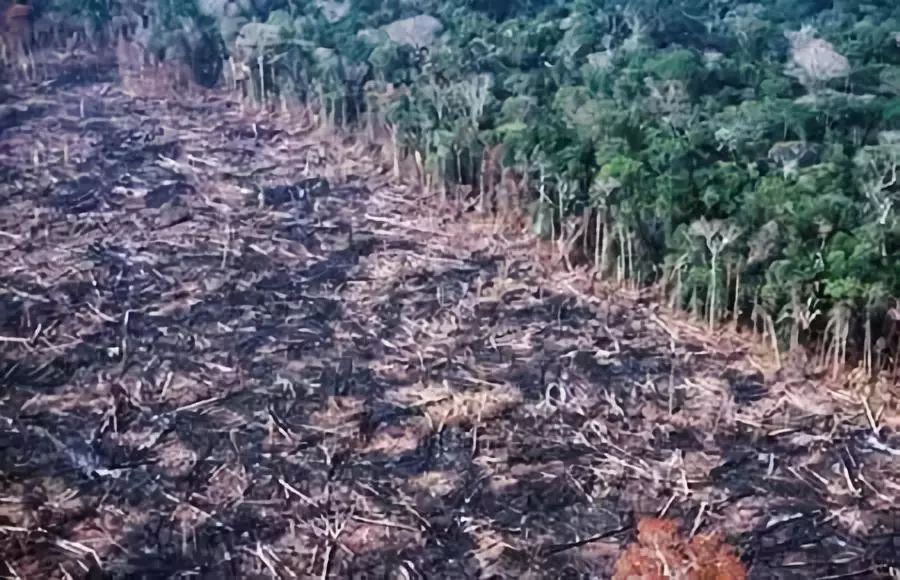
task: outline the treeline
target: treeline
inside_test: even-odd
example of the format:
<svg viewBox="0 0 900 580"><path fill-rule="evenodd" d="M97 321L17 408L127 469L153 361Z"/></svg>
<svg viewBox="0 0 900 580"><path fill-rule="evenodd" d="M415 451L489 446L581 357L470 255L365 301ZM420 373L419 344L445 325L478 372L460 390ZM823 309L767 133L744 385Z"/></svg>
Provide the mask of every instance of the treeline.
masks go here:
<svg viewBox="0 0 900 580"><path fill-rule="evenodd" d="M858 361L868 373L897 372L900 316L900 5L890 0L760 0L756 2L701 0L384 0L152 0L144 2L69 0L69 10L89 9L94 20L140 14L122 34L140 40L179 30L197 30L217 44L227 82L266 104L301 103L320 111L324 123L362 130L393 143L397 166L410 160L432 190L487 211L529 211L537 234L565 238L566 259L591 262L599 277L660 288L673 308L686 310L712 327L727 322L756 329L777 354L803 352L836 371Z"/></svg>

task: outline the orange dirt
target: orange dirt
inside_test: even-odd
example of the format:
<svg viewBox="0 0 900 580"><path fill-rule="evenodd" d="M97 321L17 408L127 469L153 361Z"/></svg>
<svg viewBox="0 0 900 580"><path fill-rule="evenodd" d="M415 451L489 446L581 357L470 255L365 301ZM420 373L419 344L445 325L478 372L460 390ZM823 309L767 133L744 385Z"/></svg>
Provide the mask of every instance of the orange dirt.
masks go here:
<svg viewBox="0 0 900 580"><path fill-rule="evenodd" d="M676 523L670 520L646 518L639 522L637 540L621 555L615 566L614 580L744 580L747 576L746 570L731 548L717 535L711 534L698 535L688 542L679 534Z"/></svg>

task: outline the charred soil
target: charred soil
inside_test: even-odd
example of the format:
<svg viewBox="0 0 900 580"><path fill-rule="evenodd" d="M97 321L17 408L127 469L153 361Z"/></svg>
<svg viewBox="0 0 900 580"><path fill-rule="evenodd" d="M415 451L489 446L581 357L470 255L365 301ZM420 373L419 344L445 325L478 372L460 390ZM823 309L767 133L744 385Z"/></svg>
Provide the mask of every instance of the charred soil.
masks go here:
<svg viewBox="0 0 900 580"><path fill-rule="evenodd" d="M392 179L362 145L338 143L284 116L243 114L228 98L211 94L164 99L134 96L116 83L114 68L80 66L48 83L18 88L5 106L0 146L0 570L8 577L214 578L389 577L609 577L640 516L662 513L681 522L684 533L717 533L733 546L752 578L875 577L900 564L900 445L891 393L839 393L818 380L761 374L746 344L727 336L705 336L627 292L592 292L588 275L561 271L538 259L534 242L487 222L430 212L415 189ZM875 434L863 398L882 427Z"/></svg>

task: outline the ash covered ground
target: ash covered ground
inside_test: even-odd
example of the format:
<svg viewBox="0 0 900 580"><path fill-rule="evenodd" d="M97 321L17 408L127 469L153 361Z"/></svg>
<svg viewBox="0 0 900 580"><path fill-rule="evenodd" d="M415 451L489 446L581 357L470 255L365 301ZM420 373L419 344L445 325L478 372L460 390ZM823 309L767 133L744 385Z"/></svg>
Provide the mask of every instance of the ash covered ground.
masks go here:
<svg viewBox="0 0 900 580"><path fill-rule="evenodd" d="M637 516L662 513L681 522L684 531L720 531L737 549L754 578L877 577L900 563L900 438L888 423L897 405L884 395L878 437L856 393L831 389L823 380L764 372L747 344L729 336L707 336L629 292L594 289L586 273L568 273L548 263L533 240L483 220L440 213L410 185L393 180L363 145L326 136L298 118L242 111L231 99L211 93L164 98L137 96L119 85L114 67L99 63L64 63L49 82L16 87L2 105L0 145L0 569L7 577L34 578L383 578L604 578L633 534Z"/></svg>

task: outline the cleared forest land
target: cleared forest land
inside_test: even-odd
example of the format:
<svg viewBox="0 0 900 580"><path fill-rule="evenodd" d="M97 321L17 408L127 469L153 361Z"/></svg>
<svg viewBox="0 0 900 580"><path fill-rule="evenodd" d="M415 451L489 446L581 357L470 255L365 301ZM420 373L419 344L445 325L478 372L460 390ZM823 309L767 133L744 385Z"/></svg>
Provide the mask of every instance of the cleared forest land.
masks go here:
<svg viewBox="0 0 900 580"><path fill-rule="evenodd" d="M608 577L622 548L633 539L636 517L662 513L680 522L685 533L718 531L736 547L753 578L877 578L900 564L900 442L890 384L865 394L829 387L824 380L763 372L746 344L727 336L706 336L630 293L596 290L584 273L567 273L543 261L533 240L478 220L438 214L410 186L395 182L358 143L337 143L283 116L242 113L234 102L213 94L161 99L133 96L119 87L114 67L70 64L52 80L5 97L0 144L0 555L2 574L16 578Z"/></svg>

